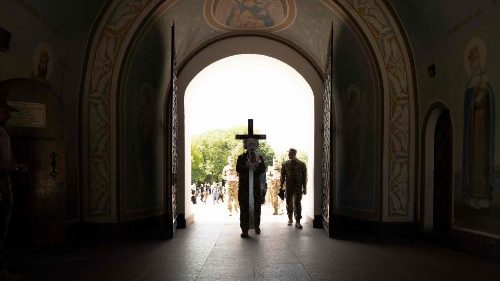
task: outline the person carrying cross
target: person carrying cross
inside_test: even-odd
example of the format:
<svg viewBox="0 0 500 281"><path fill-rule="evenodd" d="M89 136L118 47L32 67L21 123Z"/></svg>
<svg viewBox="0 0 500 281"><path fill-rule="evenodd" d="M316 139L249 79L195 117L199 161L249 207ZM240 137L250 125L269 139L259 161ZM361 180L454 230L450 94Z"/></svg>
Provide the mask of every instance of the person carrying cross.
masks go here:
<svg viewBox="0 0 500 281"><path fill-rule="evenodd" d="M243 141L245 152L238 156L236 167L239 178L238 187L238 199L240 206L240 226L242 230L241 238L248 238L248 230L251 228L255 228L255 233L260 235L261 196L262 198L261 187L261 175L265 173L267 167L262 156L257 154L257 150L259 146L258 139L265 139L267 135L255 134L253 132L253 119L248 119L248 134L244 135L235 135L236 139L244 140Z"/></svg>
<svg viewBox="0 0 500 281"><path fill-rule="evenodd" d="M236 167L239 176L238 189L238 199L240 206L240 225L242 232L241 237L245 238L249 237L248 232L250 227L249 188L249 171L253 168L253 185L254 225L256 234L260 234L261 198L261 190L259 176L266 171L266 165L262 156L250 150L247 150L238 156ZM246 138L243 142L245 150L247 148L247 143L250 141Z"/></svg>

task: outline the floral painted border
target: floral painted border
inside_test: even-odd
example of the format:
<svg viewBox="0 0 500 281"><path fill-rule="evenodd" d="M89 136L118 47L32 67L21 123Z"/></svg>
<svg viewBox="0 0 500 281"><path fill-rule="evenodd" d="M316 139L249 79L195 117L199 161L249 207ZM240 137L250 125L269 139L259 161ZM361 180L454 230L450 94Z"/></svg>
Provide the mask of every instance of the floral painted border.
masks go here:
<svg viewBox="0 0 500 281"><path fill-rule="evenodd" d="M370 44L376 53L383 79L384 89L384 170L384 199L384 221L412 220L413 208L414 173L412 169L414 165L415 153L414 137L415 127L413 123L415 119L415 106L413 72L410 61L411 51L406 48L405 40L395 18L387 6L382 1L368 0L321 0L324 4L332 9L340 9L334 5L341 5L343 12L347 11L352 19L357 23L367 36Z"/></svg>
<svg viewBox="0 0 500 281"><path fill-rule="evenodd" d="M88 60L83 91L82 115L83 145L83 167L85 198L85 212L87 219L95 219L103 221L113 220L115 199L113 187L116 183L116 158L114 154L116 138L113 131L116 126L116 122L114 114L116 107L117 78L122 62L128 38L135 32L138 25L144 18L148 11L152 9L160 0L116 0L108 8L93 38Z"/></svg>

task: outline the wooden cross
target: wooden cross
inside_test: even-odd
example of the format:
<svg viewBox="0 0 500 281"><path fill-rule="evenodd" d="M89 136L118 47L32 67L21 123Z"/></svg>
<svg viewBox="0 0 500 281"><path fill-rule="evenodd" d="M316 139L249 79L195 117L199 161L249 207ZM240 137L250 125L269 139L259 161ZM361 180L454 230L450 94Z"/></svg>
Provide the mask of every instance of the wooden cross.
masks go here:
<svg viewBox="0 0 500 281"><path fill-rule="evenodd" d="M244 140L252 138L255 139L266 139L266 135L259 134L255 135L253 132L253 119L248 119L248 134L246 135L236 135L236 139L239 139Z"/></svg>

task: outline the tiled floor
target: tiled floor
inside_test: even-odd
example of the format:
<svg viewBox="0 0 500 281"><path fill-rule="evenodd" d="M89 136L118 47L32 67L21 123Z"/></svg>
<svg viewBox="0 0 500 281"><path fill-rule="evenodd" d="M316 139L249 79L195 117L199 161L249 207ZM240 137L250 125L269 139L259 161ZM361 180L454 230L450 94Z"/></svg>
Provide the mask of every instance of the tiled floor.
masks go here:
<svg viewBox="0 0 500 281"><path fill-rule="evenodd" d="M374 239L336 240L328 238L321 229L314 229L307 223L302 231L286 224L284 216L279 217L263 214L270 217L262 226L262 235L256 235L251 230L249 239L240 239L240 229L235 215L224 220L207 223L198 222L176 232L174 240L119 242L85 248L43 257L29 257L16 261L16 270L23 273L24 280L76 281L85 280L153 281L162 280L365 280L426 280L498 280L500 273L500 264L477 257L424 242L408 240L387 242Z"/></svg>

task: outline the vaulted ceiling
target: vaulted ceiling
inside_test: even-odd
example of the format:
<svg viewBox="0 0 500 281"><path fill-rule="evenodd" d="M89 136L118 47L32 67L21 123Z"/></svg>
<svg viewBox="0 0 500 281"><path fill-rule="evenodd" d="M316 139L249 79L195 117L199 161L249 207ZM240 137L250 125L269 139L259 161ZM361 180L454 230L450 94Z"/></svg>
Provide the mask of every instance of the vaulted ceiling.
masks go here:
<svg viewBox="0 0 500 281"><path fill-rule="evenodd" d="M355 0L356 5L364 5L371 2L386 2L391 6L400 19L404 29L407 33L411 44L416 56L426 59L425 54L437 46L442 39L459 28L460 22L472 21L480 14L489 13L491 5L496 5L496 0L457 1L451 0L436 1L432 0L411 1L389 0ZM59 0L46 0L42 1L28 0L16 0L48 25L58 34L70 40L79 36L89 36L93 26L102 11L113 1L91 0L75 0L71 1ZM336 0L297 0L297 21L291 30L282 32L292 37L307 27L312 36L305 39L303 43L311 45L308 49L312 51L312 56L319 58L324 57L322 48L313 47L325 42L325 38L318 42L313 36L316 32L328 30L330 18L323 2L343 2ZM189 7L203 1L179 0L172 7L176 12L175 19L181 21L192 21L194 8ZM202 30L190 28L190 42L195 42L210 30ZM145 3L150 2L145 0L135 0L128 2L139 3Z"/></svg>

